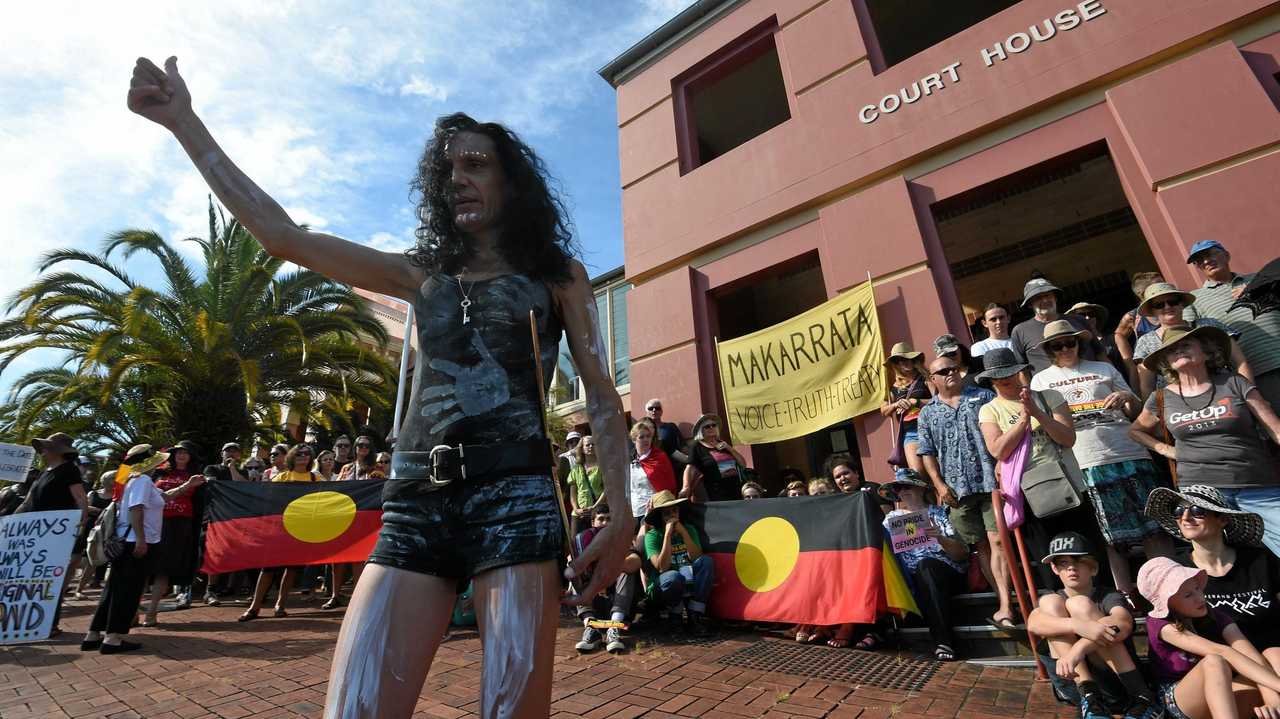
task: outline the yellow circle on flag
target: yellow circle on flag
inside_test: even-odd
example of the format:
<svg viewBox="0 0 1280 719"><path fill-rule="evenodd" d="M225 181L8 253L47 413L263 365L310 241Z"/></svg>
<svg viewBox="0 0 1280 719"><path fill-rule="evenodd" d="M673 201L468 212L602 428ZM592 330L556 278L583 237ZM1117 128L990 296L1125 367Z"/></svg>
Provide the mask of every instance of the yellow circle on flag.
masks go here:
<svg viewBox="0 0 1280 719"><path fill-rule="evenodd" d="M734 559L736 572L744 587L757 592L767 592L781 585L789 576L793 570L799 556L799 538L795 527L784 519L777 517L765 517L751 524L739 539Z"/></svg>
<svg viewBox="0 0 1280 719"><path fill-rule="evenodd" d="M321 491L302 496L290 503L283 512L283 522L286 532L300 541L311 543L321 543L329 541L343 534L353 523L357 509L355 502L348 495L331 491Z"/></svg>

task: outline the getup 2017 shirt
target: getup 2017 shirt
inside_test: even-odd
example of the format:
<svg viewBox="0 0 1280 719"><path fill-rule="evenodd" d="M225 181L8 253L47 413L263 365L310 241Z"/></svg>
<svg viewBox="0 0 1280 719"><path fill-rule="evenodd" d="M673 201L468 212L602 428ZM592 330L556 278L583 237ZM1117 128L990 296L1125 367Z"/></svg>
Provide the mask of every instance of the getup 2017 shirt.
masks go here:
<svg viewBox="0 0 1280 719"><path fill-rule="evenodd" d="M1240 375L1220 373L1211 379L1211 389L1198 394L1188 395L1166 388L1153 392L1144 408L1153 415L1158 415L1158 399L1162 394L1164 402L1163 422L1174 439L1180 482L1187 484L1203 484L1223 488L1275 486L1276 471L1258 432L1258 426L1245 400L1247 394L1257 389Z"/></svg>
<svg viewBox="0 0 1280 719"><path fill-rule="evenodd" d="M1032 389L1039 391L1051 390L1061 395L1069 407L1076 432L1076 441L1072 449L1081 469L1128 461L1150 459L1147 451L1128 436L1130 422L1119 408L1104 409L1105 398L1117 391L1133 394L1122 375L1109 363L1093 361L1081 361L1074 368L1052 366L1035 374L1031 382Z"/></svg>

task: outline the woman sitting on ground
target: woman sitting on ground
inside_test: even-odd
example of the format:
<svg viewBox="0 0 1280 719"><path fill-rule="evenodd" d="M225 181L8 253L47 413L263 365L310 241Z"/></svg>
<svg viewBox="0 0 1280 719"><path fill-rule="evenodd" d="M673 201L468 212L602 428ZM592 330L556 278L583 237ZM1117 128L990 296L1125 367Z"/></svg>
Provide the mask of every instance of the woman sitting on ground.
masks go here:
<svg viewBox="0 0 1280 719"><path fill-rule="evenodd" d="M946 508L936 504L926 503L926 493L932 486L911 469L899 469L888 486L897 494L899 508L888 513L884 521L886 530L892 518L915 512L926 512L931 524L925 533L937 541L938 545L917 549L906 549L897 555L905 569L912 577L913 592L928 624L931 638L935 644L934 657L940 661L954 661L957 657L952 626L950 603L952 597L965 591L969 551L967 545L956 538L956 533L950 522Z"/></svg>
<svg viewBox="0 0 1280 719"><path fill-rule="evenodd" d="M1217 489L1202 484L1183 487L1179 492L1160 487L1152 492L1145 512L1173 536L1190 542L1190 550L1174 558L1181 564L1203 570L1207 573L1205 598L1211 608L1223 612L1239 625L1241 630L1254 645L1264 649L1280 646L1280 560L1262 545L1263 521L1259 515L1232 509Z"/></svg>
<svg viewBox="0 0 1280 719"><path fill-rule="evenodd" d="M1280 679L1275 668L1280 662L1280 647L1260 652L1228 615L1209 606L1204 595L1207 578L1205 570L1182 566L1167 557L1157 557L1147 561L1138 573L1138 588L1152 605L1146 619L1150 679L1155 682L1168 716L1195 719L1228 719L1252 714L1269 719L1280 715Z"/></svg>
<svg viewBox="0 0 1280 719"><path fill-rule="evenodd" d="M237 621L249 621L257 618L266 595L272 584L277 573L283 572L273 614L276 618L288 616L284 605L296 579L302 568L294 566L263 568L260 572L250 605ZM316 482L319 478L310 469L313 451L308 444L297 444L287 452L283 471L276 472L271 482ZM335 588L339 583L334 581Z"/></svg>

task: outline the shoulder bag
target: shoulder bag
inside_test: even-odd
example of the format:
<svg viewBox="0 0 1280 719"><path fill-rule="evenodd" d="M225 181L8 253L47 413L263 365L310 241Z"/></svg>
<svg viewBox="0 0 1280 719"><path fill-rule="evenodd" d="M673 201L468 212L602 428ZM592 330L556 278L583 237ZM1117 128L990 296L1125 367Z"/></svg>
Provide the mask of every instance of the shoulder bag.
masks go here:
<svg viewBox="0 0 1280 719"><path fill-rule="evenodd" d="M1157 417L1160 422L1163 432L1165 443L1172 447L1174 442L1164 418L1164 410L1165 388L1156 389L1156 397ZM1178 486L1178 478L1176 466L1176 461L1170 458L1165 458L1168 462L1173 488L1176 490Z"/></svg>
<svg viewBox="0 0 1280 719"><path fill-rule="evenodd" d="M124 553L125 543L116 533L116 526L118 518L118 503L113 501L101 512L88 536L86 550L90 563L95 567L99 567L109 563L120 557Z"/></svg>
<svg viewBox="0 0 1280 719"><path fill-rule="evenodd" d="M1020 484L1027 503L1036 517L1045 518L1071 510L1081 505L1085 485L1082 472L1072 451L1054 443L1057 456L1055 460L1045 462L1024 472ZM1048 414L1052 413L1040 392L1032 392L1033 397Z"/></svg>

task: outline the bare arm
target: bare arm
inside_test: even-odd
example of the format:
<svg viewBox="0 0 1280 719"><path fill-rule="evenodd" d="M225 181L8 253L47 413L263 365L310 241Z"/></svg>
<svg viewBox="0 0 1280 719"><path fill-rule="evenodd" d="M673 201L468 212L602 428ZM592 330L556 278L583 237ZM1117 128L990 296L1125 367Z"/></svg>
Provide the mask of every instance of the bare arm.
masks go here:
<svg viewBox="0 0 1280 719"><path fill-rule="evenodd" d="M264 192L231 161L193 110L189 91L177 68L176 58L170 57L162 70L146 58L138 58L127 101L130 110L170 130L218 198L272 256L288 260L338 281L402 299L411 299L425 277L424 272L399 254L384 252L326 234L304 230L293 221L278 203Z"/></svg>
<svg viewBox="0 0 1280 719"><path fill-rule="evenodd" d="M1142 446L1167 458L1176 460L1175 448L1155 436L1156 428L1160 426L1161 420L1144 408L1131 425L1128 436Z"/></svg>
<svg viewBox="0 0 1280 719"><path fill-rule="evenodd" d="M1015 425L1007 431L1002 433L998 424L987 422L981 422L980 426L988 452L998 461L1005 459L1009 456L1021 441L1023 434L1029 427L1029 419L1024 414Z"/></svg>
<svg viewBox="0 0 1280 719"><path fill-rule="evenodd" d="M606 495L612 498L618 507L630 506L627 478L629 474L629 447L622 405L609 372L607 348L600 334L595 301L586 272L580 263L572 261L572 281L554 288L554 297L574 363L585 388L586 406ZM616 580L630 543L630 531L625 522L609 524L592 542L582 555L574 560L566 573L575 576L593 564L597 565L592 574L592 582L581 594L565 599L571 603L590 602L607 584Z"/></svg>
<svg viewBox="0 0 1280 719"><path fill-rule="evenodd" d="M699 543L694 540L682 522L677 522L675 526L677 531L681 536L685 544L688 553L691 560L697 560L703 553Z"/></svg>
<svg viewBox="0 0 1280 719"><path fill-rule="evenodd" d="M89 504L82 484L77 483L68 488L72 496L81 513L78 526L83 526L88 514Z"/></svg>
<svg viewBox="0 0 1280 719"><path fill-rule="evenodd" d="M672 536L674 532L674 523L667 523L663 529L663 541L662 546L658 554L654 557L653 564L661 573L670 569L673 551L672 542Z"/></svg>
<svg viewBox="0 0 1280 719"><path fill-rule="evenodd" d="M1217 643L1196 634L1182 631L1176 625L1170 624L1161 628L1160 637L1166 642L1187 652L1201 657L1216 654L1227 660L1238 674L1271 691L1280 692L1280 679L1270 667L1259 663L1237 649L1233 646ZM1248 642L1234 623L1224 630L1223 638L1234 645L1240 641Z"/></svg>

